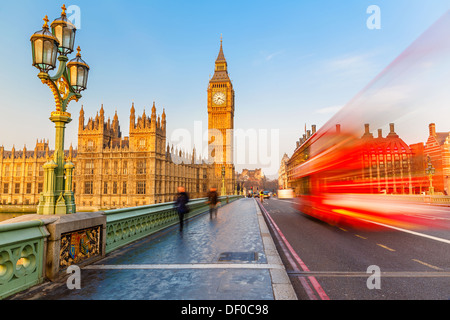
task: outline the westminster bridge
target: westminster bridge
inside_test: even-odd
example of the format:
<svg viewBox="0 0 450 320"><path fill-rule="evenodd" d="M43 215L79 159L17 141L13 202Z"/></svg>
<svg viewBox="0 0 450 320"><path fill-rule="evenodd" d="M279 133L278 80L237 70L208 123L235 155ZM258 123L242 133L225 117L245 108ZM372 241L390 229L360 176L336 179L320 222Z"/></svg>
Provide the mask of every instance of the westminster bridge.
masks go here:
<svg viewBox="0 0 450 320"><path fill-rule="evenodd" d="M217 214L210 216L206 199L195 199L190 202L190 211L185 220L183 230L179 229L179 219L172 202L160 204L90 213L78 213L59 216L26 215L0 223L0 298L8 300L265 300L293 300L297 298L266 224L257 200L234 196L220 198L221 203Z"/></svg>

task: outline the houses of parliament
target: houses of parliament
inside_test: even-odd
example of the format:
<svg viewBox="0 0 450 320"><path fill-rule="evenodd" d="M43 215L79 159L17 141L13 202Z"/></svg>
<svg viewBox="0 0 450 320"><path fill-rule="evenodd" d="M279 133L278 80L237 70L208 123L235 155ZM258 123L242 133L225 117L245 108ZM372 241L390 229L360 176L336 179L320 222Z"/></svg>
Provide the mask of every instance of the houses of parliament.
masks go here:
<svg viewBox="0 0 450 320"><path fill-rule="evenodd" d="M227 62L224 55L221 40L219 54L215 62L214 76L210 79L207 92L208 128L221 133L223 138L219 139L213 135L209 135L209 159L204 160L197 156L195 149L190 154L174 149L166 139L166 128L167 122L165 110L159 116L154 102L149 116L144 112L138 116L133 102L130 110L129 137L123 137L116 110L112 121L106 118L103 104L95 117L86 118L82 107L79 116L77 150L72 147L65 151L65 158L74 163L73 188L77 211L97 210L109 208L129 207L173 201L176 195L178 186L184 186L192 198L204 197L210 187L216 187L219 192L224 191L228 194L234 193L235 183L235 171L233 163L233 137L228 134L234 125L234 89L228 74ZM37 205L44 185L44 171L43 166L54 153L49 147L48 140L37 140L34 150L29 150L25 147L21 150L13 149L9 151L0 146L0 205Z"/></svg>

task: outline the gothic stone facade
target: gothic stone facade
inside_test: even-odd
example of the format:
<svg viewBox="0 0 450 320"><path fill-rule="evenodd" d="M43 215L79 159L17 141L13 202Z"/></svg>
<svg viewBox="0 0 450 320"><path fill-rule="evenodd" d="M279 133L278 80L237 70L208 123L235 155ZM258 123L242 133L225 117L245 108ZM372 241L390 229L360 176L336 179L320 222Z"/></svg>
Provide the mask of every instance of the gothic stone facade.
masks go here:
<svg viewBox="0 0 450 320"><path fill-rule="evenodd" d="M90 118L85 126L84 121L84 111L80 111L77 158L74 162L76 166L76 173L74 179L75 196L77 208L102 208L135 206L173 201L176 195L178 186L184 186L189 194L194 198L202 197L207 192L208 184L208 171L210 167L205 163L196 158L195 150L189 155L169 147L166 143L166 115L164 110L161 117L156 115L156 108L153 104L151 116L147 116L144 109L143 114L136 119L134 103L130 111L130 124L129 137L122 137L116 112L112 122L105 121L103 107L94 119Z"/></svg>
<svg viewBox="0 0 450 320"><path fill-rule="evenodd" d="M53 152L49 150L48 141L42 140L38 140L34 149L30 151L25 147L21 150L16 150L14 146L11 151L4 150L4 147L0 147L0 205L14 204L19 205L35 205L39 200L39 194L43 191L44 175L43 165L47 162L47 158L51 156ZM70 150L66 152L66 156L74 156L75 152L71 146Z"/></svg>
<svg viewBox="0 0 450 320"><path fill-rule="evenodd" d="M161 117L156 117L156 108L153 104L151 117L146 116L145 112L136 119L134 104L130 112L130 137L122 137L117 112L112 120L105 121L103 105L95 118L89 118L86 124L84 110L80 111L78 134L78 150L69 149L66 153L75 165L73 184L77 211L136 206L173 201L176 195L178 186L184 186L194 199L205 195L209 186L208 177L211 173L212 167L196 157L194 149L191 155L171 148L166 143L166 115L164 110ZM34 151L20 150L5 151L3 147L0 148L0 188L0 204L36 205L43 188L44 177L42 167L53 152L49 150L48 142L38 141Z"/></svg>

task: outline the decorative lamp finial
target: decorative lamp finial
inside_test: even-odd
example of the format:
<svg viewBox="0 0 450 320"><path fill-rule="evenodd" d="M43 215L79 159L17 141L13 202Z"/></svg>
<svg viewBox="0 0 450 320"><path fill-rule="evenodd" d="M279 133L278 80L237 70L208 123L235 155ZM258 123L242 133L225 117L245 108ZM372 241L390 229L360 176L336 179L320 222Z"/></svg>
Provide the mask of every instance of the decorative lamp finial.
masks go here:
<svg viewBox="0 0 450 320"><path fill-rule="evenodd" d="M47 14L43 19L45 23L44 23L43 27L44 29L48 29L49 28L48 24L49 20Z"/></svg>
<svg viewBox="0 0 450 320"><path fill-rule="evenodd" d="M61 16L62 14L62 16L66 16L66 7L64 3L62 7L61 6L62 12Z"/></svg>

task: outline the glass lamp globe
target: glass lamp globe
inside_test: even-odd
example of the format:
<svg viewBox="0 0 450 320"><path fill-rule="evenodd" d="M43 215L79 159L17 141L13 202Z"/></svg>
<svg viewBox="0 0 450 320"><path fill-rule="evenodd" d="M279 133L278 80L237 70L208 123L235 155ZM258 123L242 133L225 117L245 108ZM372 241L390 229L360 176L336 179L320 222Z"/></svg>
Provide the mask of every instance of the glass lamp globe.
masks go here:
<svg viewBox="0 0 450 320"><path fill-rule="evenodd" d="M76 58L72 59L67 65L70 77L70 84L73 88L75 92L79 93L87 88L87 83L88 75L90 68L86 63L86 62L81 59L80 51L82 50L78 46Z"/></svg>
<svg viewBox="0 0 450 320"><path fill-rule="evenodd" d="M59 51L62 55L66 56L73 52L75 39L76 29L75 25L70 22L67 18L66 13L66 8L64 4L62 7L62 13L60 17L56 19L51 23L51 27L53 35L58 39L59 43Z"/></svg>
<svg viewBox="0 0 450 320"><path fill-rule="evenodd" d="M39 69L41 72L48 73L48 71L53 70L56 66L56 58L57 58L59 42L55 36L49 31L48 22L49 21L47 16L45 16L44 21L43 29L34 33L30 39L32 48L33 67L34 66Z"/></svg>

